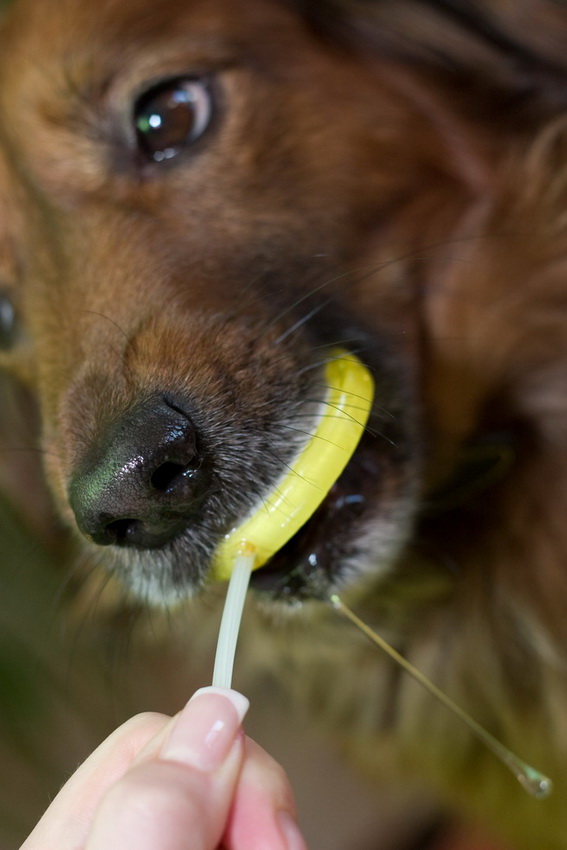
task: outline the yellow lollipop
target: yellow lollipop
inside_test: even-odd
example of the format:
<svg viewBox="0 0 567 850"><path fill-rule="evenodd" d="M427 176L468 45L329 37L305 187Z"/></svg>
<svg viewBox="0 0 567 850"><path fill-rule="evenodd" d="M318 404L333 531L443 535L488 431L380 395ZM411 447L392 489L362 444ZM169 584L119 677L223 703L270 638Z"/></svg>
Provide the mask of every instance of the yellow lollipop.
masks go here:
<svg viewBox="0 0 567 850"><path fill-rule="evenodd" d="M226 581L231 575L236 557L241 553L254 554L253 569L261 567L305 524L319 506L348 463L358 444L368 421L374 393L373 379L365 367L353 354L337 349L326 367L327 394L312 436L293 462L289 471L285 473L272 490L240 525L230 531L220 543L213 560L213 578Z"/></svg>

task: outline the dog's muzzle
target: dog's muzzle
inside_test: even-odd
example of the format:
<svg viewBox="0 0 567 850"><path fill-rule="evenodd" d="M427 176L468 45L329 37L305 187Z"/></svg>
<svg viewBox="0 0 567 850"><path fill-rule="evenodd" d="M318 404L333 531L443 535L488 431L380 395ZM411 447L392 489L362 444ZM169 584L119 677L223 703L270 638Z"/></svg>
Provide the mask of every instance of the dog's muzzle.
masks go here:
<svg viewBox="0 0 567 850"><path fill-rule="evenodd" d="M161 547L180 533L198 511L199 505L209 489L210 478L199 447L196 429L187 415L164 398L158 397L138 404L109 426L95 448L74 473L69 486L69 499L79 528L84 535L98 545L114 545L143 549Z"/></svg>

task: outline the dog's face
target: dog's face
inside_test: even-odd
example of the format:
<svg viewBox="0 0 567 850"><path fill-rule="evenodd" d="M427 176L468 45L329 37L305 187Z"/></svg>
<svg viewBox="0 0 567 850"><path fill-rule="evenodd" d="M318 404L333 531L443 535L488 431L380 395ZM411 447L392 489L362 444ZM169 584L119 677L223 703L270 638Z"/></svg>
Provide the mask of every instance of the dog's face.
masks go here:
<svg viewBox="0 0 567 850"><path fill-rule="evenodd" d="M331 345L356 350L376 374L377 396L368 434L344 476L312 523L257 580L276 594L309 595L324 575L331 581L353 569L369 570L391 561L409 525L419 450L414 436L414 284L394 267L396 245L380 252L375 236L418 181L451 194L454 179L444 172L430 127L363 61L319 40L298 17L276 2L168 2L166 15L152 3L103 2L94 10L78 0L44 22L42 5L18 3L3 35L3 167L8 175L2 186L4 290L13 299L21 331L6 356L28 373L41 404L47 473L61 512L94 550L103 545L106 562L138 593L159 602L189 594L206 579L211 555L219 539L263 496L306 438L324 389L322 375ZM400 147L400 140L420 136L420 151Z"/></svg>
<svg viewBox="0 0 567 850"><path fill-rule="evenodd" d="M47 11L39 0L15 0L2 23L0 65L0 334L2 365L26 381L39 401L46 472L60 514L91 557L102 562L142 599L165 604L190 595L206 584L216 544L271 488L310 432L324 389L324 365L336 345L355 351L376 377L376 398L367 433L342 477L307 526L253 580L258 591L279 599L307 599L337 584L362 585L369 610L393 626L403 623L403 640L417 643L424 666L439 664L447 681L487 716L522 742L529 727L535 757L553 749L532 733L560 717L561 700L547 702L542 693L558 693L565 640L562 509L565 499L565 404L557 388L566 358L564 181L552 182L564 163L561 87L545 96L501 68L488 49L470 53L467 100L460 80L421 70L419 49L407 64L322 36L288 3L269 0L60 1ZM370 730L363 709L371 684L358 681L352 687L369 739L397 713L378 710ZM408 29L394 16L396 35L420 33L421 13L410 3ZM469 42L455 40L454 68ZM417 723L405 736L418 754ZM453 775L444 762L434 769L451 783ZM528 719L517 705L536 706ZM386 21L388 4L376 6Z"/></svg>

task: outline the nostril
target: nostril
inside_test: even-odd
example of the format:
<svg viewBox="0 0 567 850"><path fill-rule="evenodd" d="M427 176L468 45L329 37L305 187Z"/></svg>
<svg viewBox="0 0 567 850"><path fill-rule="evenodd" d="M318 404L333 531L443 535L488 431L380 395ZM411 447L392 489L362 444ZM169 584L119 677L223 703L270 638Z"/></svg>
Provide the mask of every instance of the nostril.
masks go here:
<svg viewBox="0 0 567 850"><path fill-rule="evenodd" d="M186 527L187 518L174 512L140 519L131 517L117 519L107 522L99 536L93 540L102 545L114 545L122 547L145 548L154 548L163 546Z"/></svg>
<svg viewBox="0 0 567 850"><path fill-rule="evenodd" d="M150 479L150 483L153 489L165 495L172 494L181 487L186 487L187 483L196 473L197 467L193 465L184 465L173 462L165 462L154 471Z"/></svg>
<svg viewBox="0 0 567 850"><path fill-rule="evenodd" d="M128 541L137 536L143 529L143 523L139 520L126 518L113 521L108 523L105 527L104 531L107 542L122 546L128 544Z"/></svg>

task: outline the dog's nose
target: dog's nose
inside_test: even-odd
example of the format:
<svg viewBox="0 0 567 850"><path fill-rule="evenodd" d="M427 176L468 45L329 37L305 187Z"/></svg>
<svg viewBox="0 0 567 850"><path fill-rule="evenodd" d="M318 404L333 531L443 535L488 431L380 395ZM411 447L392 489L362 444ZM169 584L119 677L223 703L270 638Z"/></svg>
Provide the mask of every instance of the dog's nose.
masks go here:
<svg viewBox="0 0 567 850"><path fill-rule="evenodd" d="M69 498L80 530L90 539L100 545L117 545L143 549L161 547L187 527L209 487L209 475L198 450L196 429L187 415L162 398L140 403L109 427L97 446L72 477L69 487Z"/></svg>

